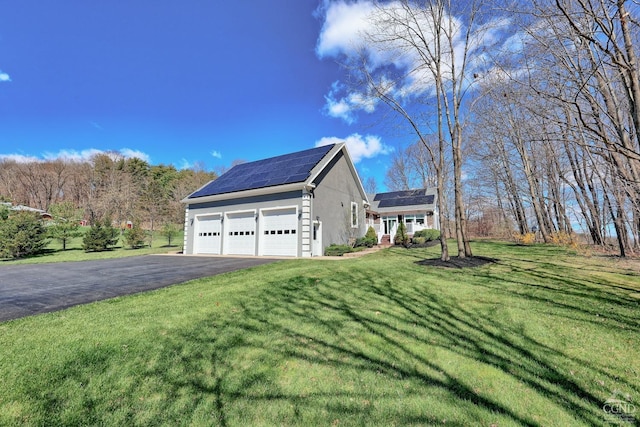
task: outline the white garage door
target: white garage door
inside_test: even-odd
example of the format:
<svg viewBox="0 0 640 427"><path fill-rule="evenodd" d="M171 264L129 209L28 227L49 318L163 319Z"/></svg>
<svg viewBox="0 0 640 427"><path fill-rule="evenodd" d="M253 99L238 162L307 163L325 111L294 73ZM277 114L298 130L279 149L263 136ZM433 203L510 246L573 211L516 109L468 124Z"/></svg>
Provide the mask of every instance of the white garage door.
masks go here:
<svg viewBox="0 0 640 427"><path fill-rule="evenodd" d="M261 241L262 255L289 256L297 256L298 252L298 225L296 209L291 207L290 209L272 210L262 211L262 222Z"/></svg>
<svg viewBox="0 0 640 427"><path fill-rule="evenodd" d="M221 232L221 215L202 216L197 216L197 225L195 231L194 245L195 249L194 253L205 254L220 254Z"/></svg>
<svg viewBox="0 0 640 427"><path fill-rule="evenodd" d="M243 255L255 255L255 239L256 221L254 212L247 212L243 213L229 214L225 222L226 254Z"/></svg>

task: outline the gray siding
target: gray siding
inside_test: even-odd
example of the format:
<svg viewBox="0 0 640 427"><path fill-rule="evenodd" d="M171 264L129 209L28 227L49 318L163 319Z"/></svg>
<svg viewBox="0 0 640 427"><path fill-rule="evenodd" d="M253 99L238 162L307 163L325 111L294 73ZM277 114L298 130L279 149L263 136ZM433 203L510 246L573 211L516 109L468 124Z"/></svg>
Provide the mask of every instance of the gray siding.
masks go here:
<svg viewBox="0 0 640 427"><path fill-rule="evenodd" d="M314 183L316 187L313 193L312 211L311 216L314 221L318 216L322 224L322 242L324 248L332 244L347 244L351 238L363 237L366 232L365 219L365 210L362 195L349 166L346 158L341 151L324 170ZM351 202L357 203L358 209L358 228L352 228L350 223Z"/></svg>
<svg viewBox="0 0 640 427"><path fill-rule="evenodd" d="M194 254L194 225L196 216L206 214L225 213L237 211L241 211L256 210L272 208L297 206L299 212L301 210L302 196L302 191L295 191L293 192L281 193L245 198L233 199L215 202L199 203L190 203L188 206L187 216L185 221L186 231L186 235L184 253L189 254ZM298 233L298 247L301 248L301 233ZM255 253L258 254L258 239L256 239L256 244ZM257 233L260 233L259 224L257 224ZM298 256L301 256L299 248Z"/></svg>

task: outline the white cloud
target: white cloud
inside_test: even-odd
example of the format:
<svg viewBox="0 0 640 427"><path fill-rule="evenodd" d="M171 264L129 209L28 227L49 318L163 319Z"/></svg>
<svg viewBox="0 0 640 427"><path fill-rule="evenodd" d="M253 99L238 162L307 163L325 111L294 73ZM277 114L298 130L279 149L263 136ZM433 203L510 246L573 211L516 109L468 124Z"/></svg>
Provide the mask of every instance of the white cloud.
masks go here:
<svg viewBox="0 0 640 427"><path fill-rule="evenodd" d="M332 117L337 118L343 119L346 123L351 124L355 121L355 117L353 113L353 108L349 104L345 98L335 100L331 93L325 97L326 103L324 108L327 114Z"/></svg>
<svg viewBox="0 0 640 427"><path fill-rule="evenodd" d="M109 152L93 148L83 150L62 149L57 152L48 152L42 153L40 157L36 156L19 154L0 154L0 160L14 161L20 163L51 161L60 160L74 162L89 162L93 156L100 154L109 154L115 152ZM138 158L146 162L150 163L150 158L146 153L128 148L124 148L114 153L125 158Z"/></svg>
<svg viewBox="0 0 640 427"><path fill-rule="evenodd" d="M341 92L343 88L340 82L334 82L329 93L325 98L326 102L324 109L329 116L342 119L348 124L352 124L356 119L356 115L357 111L364 111L371 114L375 109L377 102L377 98L358 92L352 92L343 97L336 96Z"/></svg>
<svg viewBox="0 0 640 427"><path fill-rule="evenodd" d="M151 162L150 157L149 155L141 151L127 148L122 148L119 152L126 158L137 158L146 162L149 163Z"/></svg>
<svg viewBox="0 0 640 427"><path fill-rule="evenodd" d="M103 131L104 129L100 124L94 121L90 121L89 124L93 127L98 130Z"/></svg>
<svg viewBox="0 0 640 427"><path fill-rule="evenodd" d="M366 61L367 70L374 78L378 87L401 102L420 95L432 96L435 92L433 74L424 58L429 56L428 48L433 51L438 36L432 19L428 12L418 9L413 9L416 33L425 37L424 46L419 53L410 39L415 35L408 29L391 24L390 16L396 17L401 14L404 6L397 0L376 4L371 0L350 1L344 0L333 1L325 0L321 11L324 20L316 46L316 53L319 58L331 57L359 68ZM488 66L484 50L491 45L500 45L507 36L511 21L507 18L499 17L478 25L473 31L467 47L469 55L468 75L482 74ZM378 105L376 96L361 89L354 90L339 84L333 85L326 99L325 110L328 115L340 118L349 123L355 122L357 111L373 112ZM455 15L444 16L454 29L453 50L442 55L442 70L446 79L453 73L452 64L460 64L465 51L465 23ZM391 32L406 30L406 34L396 35Z"/></svg>
<svg viewBox="0 0 640 427"><path fill-rule="evenodd" d="M349 153L354 163L357 163L364 158L371 158L380 155L388 154L393 151L393 148L385 145L381 142L380 137L371 135L364 136L354 133L346 138L330 137L324 137L315 143L316 147L343 142L346 143Z"/></svg>
<svg viewBox="0 0 640 427"><path fill-rule="evenodd" d="M187 160L188 159L183 158L179 161L181 162L175 167L179 170L182 170L191 169L193 166L194 165Z"/></svg>
<svg viewBox="0 0 640 427"><path fill-rule="evenodd" d="M33 156L18 154L0 154L0 161L7 161L19 163L26 163L39 162L43 160Z"/></svg>
<svg viewBox="0 0 640 427"><path fill-rule="evenodd" d="M4 72L3 73L0 69L0 82L10 82L11 80L10 75Z"/></svg>
<svg viewBox="0 0 640 427"><path fill-rule="evenodd" d="M222 155L220 151L214 150L210 152L210 153L214 158L221 159L222 157Z"/></svg>
<svg viewBox="0 0 640 427"><path fill-rule="evenodd" d="M337 56L342 53L356 53L363 45L363 35L369 30L370 25L367 19L373 11L374 7L373 3L367 1L363 2L348 3L344 1L337 1L339 2L328 3L325 8L325 21L321 30L316 49L317 55L321 58L329 56Z"/></svg>
<svg viewBox="0 0 640 427"><path fill-rule="evenodd" d="M63 149L55 153L47 152L42 155L45 160L64 160L76 162L84 162L89 161L92 156L103 153L103 151L96 149L91 148L80 151L68 149Z"/></svg>

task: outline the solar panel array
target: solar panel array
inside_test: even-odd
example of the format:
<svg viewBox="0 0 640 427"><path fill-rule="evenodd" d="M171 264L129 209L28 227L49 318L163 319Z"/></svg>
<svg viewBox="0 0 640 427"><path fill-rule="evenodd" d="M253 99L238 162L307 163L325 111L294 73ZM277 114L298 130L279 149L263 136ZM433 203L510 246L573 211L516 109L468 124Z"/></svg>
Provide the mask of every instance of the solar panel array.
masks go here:
<svg viewBox="0 0 640 427"><path fill-rule="evenodd" d="M229 193L280 185L303 182L308 179L311 171L334 146L333 144L289 154L237 165L199 190L189 196L189 198L195 198Z"/></svg>
<svg viewBox="0 0 640 427"><path fill-rule="evenodd" d="M421 205L429 205L434 203L435 196L432 194L425 194L425 189L420 190L414 190L400 191L385 193L379 193L374 196L374 201L379 201L378 206L379 208L408 206Z"/></svg>

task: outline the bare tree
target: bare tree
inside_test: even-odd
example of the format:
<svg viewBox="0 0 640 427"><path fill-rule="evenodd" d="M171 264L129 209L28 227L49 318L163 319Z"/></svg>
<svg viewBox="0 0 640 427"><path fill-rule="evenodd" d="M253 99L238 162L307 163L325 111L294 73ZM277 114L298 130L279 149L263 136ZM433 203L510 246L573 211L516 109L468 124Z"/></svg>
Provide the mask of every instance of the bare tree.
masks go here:
<svg viewBox="0 0 640 427"><path fill-rule="evenodd" d="M444 213L444 172L446 152L450 152L453 168L455 227L459 257L472 256L467 231L463 192L463 132L466 110L469 106L467 99L480 63L480 53L487 43L484 36L492 26L492 21L481 22L480 11L482 5L479 1L457 2L446 0L401 0L390 3L379 1L369 19L370 28L364 36L367 45L363 46L359 58L351 58L351 69L361 91L357 96L365 105L376 105L381 100L405 122L423 146L431 167L427 170L434 175L423 177L423 183L433 183L437 187L439 208ZM398 163L393 168L392 175L387 177L394 187L406 187L411 185L402 172L405 166ZM449 259L447 243L442 239L442 259ZM387 58L389 66L380 66L380 58ZM432 135L437 141L436 146L427 143ZM395 162L403 159L396 157Z"/></svg>
<svg viewBox="0 0 640 427"><path fill-rule="evenodd" d="M378 186L376 181L374 177L371 176L367 177L367 178L363 184L364 186L365 192L368 194L374 194L378 192Z"/></svg>
<svg viewBox="0 0 640 427"><path fill-rule="evenodd" d="M539 125L538 138L530 138L545 147L542 151L548 161L545 169L548 206L542 206L543 227L551 226L561 230L571 229L561 214L562 189L559 183L571 187L594 242L602 244L605 224L602 212L608 212L616 230L621 255L636 247L640 231L638 203L640 199L640 104L640 74L637 61L638 9L634 2L622 0L585 1L553 0L534 0L531 4L523 29L522 48L517 54L524 65L520 70L509 69L509 75L534 102L528 102L528 111ZM552 160L561 154L565 164ZM602 195L595 189L601 188Z"/></svg>

